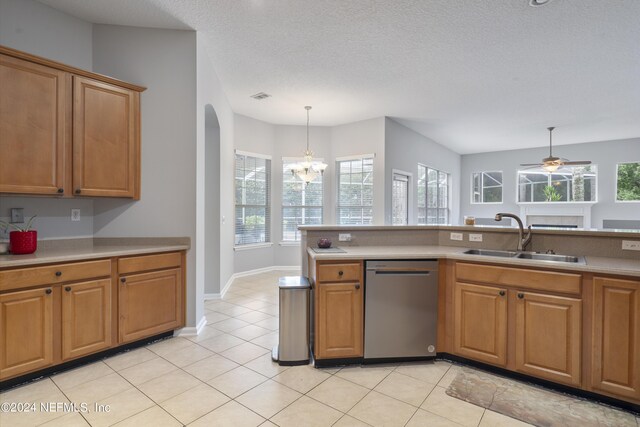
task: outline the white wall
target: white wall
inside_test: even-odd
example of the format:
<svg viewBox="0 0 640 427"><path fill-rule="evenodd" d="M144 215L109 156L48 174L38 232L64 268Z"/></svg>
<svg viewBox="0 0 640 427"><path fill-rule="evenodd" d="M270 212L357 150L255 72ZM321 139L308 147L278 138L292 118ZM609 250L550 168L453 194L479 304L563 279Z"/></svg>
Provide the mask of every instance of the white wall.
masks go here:
<svg viewBox="0 0 640 427"><path fill-rule="evenodd" d="M32 0L0 0L0 45L6 46L78 67L91 70L92 66L92 24L88 23ZM93 233L93 199L62 199L46 197L19 197L0 195L0 220L9 220L9 208L24 208L25 217L38 216L34 223L40 238L58 238L91 237ZM70 208L81 208L81 222L70 222ZM8 237L0 235L0 240Z"/></svg>
<svg viewBox="0 0 640 427"><path fill-rule="evenodd" d="M96 237L190 236L193 245L196 238L196 109L196 34L190 31L151 29L106 25L95 25L93 33L93 67L94 71L148 87L141 97L142 149L142 165L141 200L137 201L118 199L95 199L94 204L94 233ZM187 324L193 326L196 321L196 252L193 248L187 255Z"/></svg>
<svg viewBox="0 0 640 427"><path fill-rule="evenodd" d="M92 64L92 24L74 17L32 0L0 0L0 44L80 68L91 70Z"/></svg>
<svg viewBox="0 0 640 427"><path fill-rule="evenodd" d="M205 109L205 133L204 137L205 163L205 181L204 185L205 211L205 261L204 290L205 294L214 294L219 293L220 289L220 180L220 127L215 110L211 104L206 104Z"/></svg>
<svg viewBox="0 0 640 427"><path fill-rule="evenodd" d="M417 219L417 210L418 193L417 189L418 163L446 172L450 174L450 184L449 197L451 210L450 224L458 224L460 219L460 207L459 203L460 185L460 168L461 156L445 147L426 137L389 118L386 118L385 129L385 224L392 224L392 177L394 169L412 173L411 188L410 218L416 223Z"/></svg>
<svg viewBox="0 0 640 427"><path fill-rule="evenodd" d="M462 157L461 215L470 215L486 218L493 217L499 210L519 214L520 208L516 202L517 192L517 171L520 163L534 163L548 155L548 146L539 148L464 155ZM591 160L597 167L598 203L594 204L591 212L592 228L601 228L603 219L640 219L640 203L615 203L616 164L620 162L640 162L640 138L633 139L608 141L558 146L554 148L554 155L574 160ZM470 204L471 192L471 173L481 171L503 171L503 204Z"/></svg>

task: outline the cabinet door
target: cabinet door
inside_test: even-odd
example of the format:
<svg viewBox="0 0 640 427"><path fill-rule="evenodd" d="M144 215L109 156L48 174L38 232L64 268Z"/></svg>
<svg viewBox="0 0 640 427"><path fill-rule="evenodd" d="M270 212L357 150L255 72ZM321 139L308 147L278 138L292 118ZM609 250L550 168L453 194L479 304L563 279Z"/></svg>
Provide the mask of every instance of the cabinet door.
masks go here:
<svg viewBox="0 0 640 427"><path fill-rule="evenodd" d="M53 360L53 297L51 288L42 288L33 290L13 292L0 295L0 379L4 379L51 365Z"/></svg>
<svg viewBox="0 0 640 427"><path fill-rule="evenodd" d="M136 92L83 77L74 76L73 99L73 180L74 194L89 196L124 197L136 197L139 162L138 157L137 102L139 96Z"/></svg>
<svg viewBox="0 0 640 427"><path fill-rule="evenodd" d="M128 275L120 278L119 295L119 311L120 315L119 328L120 342L128 342L175 329L183 325L182 300L182 269L170 269L149 273Z"/></svg>
<svg viewBox="0 0 640 427"><path fill-rule="evenodd" d="M507 336L507 303L506 290L495 287L474 285L456 282L455 286L454 307L454 348L456 353L465 357L500 366L506 366Z"/></svg>
<svg viewBox="0 0 640 427"><path fill-rule="evenodd" d="M581 366L582 302L578 299L531 293L518 292L513 294L516 298L516 326L515 330L516 352L516 370L528 374L541 378L574 386L579 386L581 382Z"/></svg>
<svg viewBox="0 0 640 427"><path fill-rule="evenodd" d="M96 352L111 346L111 279L103 279L94 281L72 284L63 286L62 299L62 356L64 360L74 358Z"/></svg>
<svg viewBox="0 0 640 427"><path fill-rule="evenodd" d="M323 283L316 286L316 335L315 355L317 359L338 358L350 358L363 357L363 292L360 283Z"/></svg>
<svg viewBox="0 0 640 427"><path fill-rule="evenodd" d="M0 167L0 193L45 194L54 195L64 191L66 116L66 73L50 68L0 54L0 156L2 167Z"/></svg>
<svg viewBox="0 0 640 427"><path fill-rule="evenodd" d="M594 277L594 284L592 386L597 389L625 397L640 399L640 281L623 280L608 278Z"/></svg>

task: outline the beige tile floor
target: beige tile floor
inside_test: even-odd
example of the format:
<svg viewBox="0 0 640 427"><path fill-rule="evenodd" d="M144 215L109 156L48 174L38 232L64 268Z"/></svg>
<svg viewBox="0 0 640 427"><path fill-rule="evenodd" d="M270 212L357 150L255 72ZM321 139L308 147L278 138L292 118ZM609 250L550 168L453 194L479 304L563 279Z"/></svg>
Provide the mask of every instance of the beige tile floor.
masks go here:
<svg viewBox="0 0 640 427"><path fill-rule="evenodd" d="M444 390L453 379L458 368L446 362L404 364L319 370L309 366L281 367L271 361L270 350L278 341L278 299L277 278L292 272L273 272L237 279L222 300L205 302L208 324L199 336L171 338L26 385L0 394L1 402L87 402L91 411L87 413L50 412L0 413L1 427L34 425L57 426L179 426L184 425L224 427L277 426L285 427L328 426L483 426L526 426L522 422L448 396ZM111 407L108 413L93 410L95 402Z"/></svg>

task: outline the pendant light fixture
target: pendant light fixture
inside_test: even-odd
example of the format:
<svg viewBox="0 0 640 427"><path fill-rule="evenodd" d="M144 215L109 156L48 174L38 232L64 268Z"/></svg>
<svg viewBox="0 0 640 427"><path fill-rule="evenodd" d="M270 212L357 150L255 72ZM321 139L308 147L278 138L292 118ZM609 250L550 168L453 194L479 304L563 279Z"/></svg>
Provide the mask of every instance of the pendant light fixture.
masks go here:
<svg viewBox="0 0 640 427"><path fill-rule="evenodd" d="M321 176L328 165L322 161L313 161L313 153L310 149L309 144L309 112L312 107L310 106L304 106L307 113L306 136L306 150L304 153L304 159L302 162L290 165L291 173L299 178L307 185L316 178L320 174Z"/></svg>

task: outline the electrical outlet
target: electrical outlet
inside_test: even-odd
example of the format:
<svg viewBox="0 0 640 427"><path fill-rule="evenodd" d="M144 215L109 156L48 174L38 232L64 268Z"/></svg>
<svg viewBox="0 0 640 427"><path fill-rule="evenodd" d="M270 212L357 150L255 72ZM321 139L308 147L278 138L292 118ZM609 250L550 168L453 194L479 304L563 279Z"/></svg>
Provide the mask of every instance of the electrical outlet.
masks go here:
<svg viewBox="0 0 640 427"><path fill-rule="evenodd" d="M11 211L11 218L10 222L13 223L24 223L24 209L22 208L11 208L10 213Z"/></svg>
<svg viewBox="0 0 640 427"><path fill-rule="evenodd" d="M79 209L71 209L71 221L80 221L81 210Z"/></svg>
<svg viewBox="0 0 640 427"><path fill-rule="evenodd" d="M450 235L450 240L462 241L463 239L463 233L457 233L451 232Z"/></svg>
<svg viewBox="0 0 640 427"><path fill-rule="evenodd" d="M469 234L469 241L474 242L482 242L483 240L483 235L481 234Z"/></svg>
<svg viewBox="0 0 640 427"><path fill-rule="evenodd" d="M622 248L623 250L627 250L640 251L640 241L624 240L622 242Z"/></svg>
<svg viewBox="0 0 640 427"><path fill-rule="evenodd" d="M339 233L338 240L341 241L346 242L350 242L352 239L352 237L350 233Z"/></svg>

